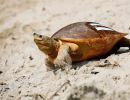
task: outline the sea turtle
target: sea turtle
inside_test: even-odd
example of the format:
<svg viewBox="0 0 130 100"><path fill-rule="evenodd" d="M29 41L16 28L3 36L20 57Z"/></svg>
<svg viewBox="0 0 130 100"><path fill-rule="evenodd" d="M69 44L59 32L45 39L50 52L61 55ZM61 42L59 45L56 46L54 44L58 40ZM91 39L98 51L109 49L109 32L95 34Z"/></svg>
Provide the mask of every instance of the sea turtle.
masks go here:
<svg viewBox="0 0 130 100"><path fill-rule="evenodd" d="M69 65L73 62L81 61L90 59L91 58L99 57L107 54L111 52L115 52L121 47L129 47L130 49L130 40L124 37L128 33L124 33L118 32L108 27L107 27L95 22L78 22L66 26L61 29L54 34L50 37L42 35L40 35L36 33L32 34L34 35L34 40L40 50L45 53L48 57L47 57L46 61L48 65L54 65L53 68L57 67L64 68L68 63Z"/></svg>

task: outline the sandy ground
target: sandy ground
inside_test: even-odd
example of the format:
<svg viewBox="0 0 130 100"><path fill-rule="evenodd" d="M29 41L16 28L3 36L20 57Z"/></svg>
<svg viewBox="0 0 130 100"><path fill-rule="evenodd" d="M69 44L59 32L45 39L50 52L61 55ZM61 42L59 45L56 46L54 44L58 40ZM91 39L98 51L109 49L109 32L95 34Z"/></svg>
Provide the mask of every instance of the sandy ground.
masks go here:
<svg viewBox="0 0 130 100"><path fill-rule="evenodd" d="M118 31L130 33L130 0L0 0L0 100L129 100L130 96L130 51L111 55L106 58L99 59L95 59L88 61L81 62L73 65L76 69L72 69L67 72L59 70L55 72L51 71L47 72L44 60L45 56L44 54L40 52L33 41L33 32L44 34L49 36L64 26L73 22L86 21L96 21L113 28ZM126 50L127 48L122 49Z"/></svg>

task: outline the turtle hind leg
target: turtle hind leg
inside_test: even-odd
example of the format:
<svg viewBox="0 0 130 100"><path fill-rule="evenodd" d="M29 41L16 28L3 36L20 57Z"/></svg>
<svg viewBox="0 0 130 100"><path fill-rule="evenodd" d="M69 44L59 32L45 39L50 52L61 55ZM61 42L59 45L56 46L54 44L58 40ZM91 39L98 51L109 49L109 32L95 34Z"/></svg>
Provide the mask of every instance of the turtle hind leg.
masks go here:
<svg viewBox="0 0 130 100"><path fill-rule="evenodd" d="M130 50L130 39L128 39L124 37L116 44L120 47L129 47Z"/></svg>
<svg viewBox="0 0 130 100"><path fill-rule="evenodd" d="M109 54L114 53L118 54L122 52L128 52L128 50L126 51L117 51L121 48L119 47L128 47L130 51L130 39L128 39L124 37L122 39L118 41L118 42L112 49Z"/></svg>
<svg viewBox="0 0 130 100"><path fill-rule="evenodd" d="M120 48L120 45L117 43L108 54L108 55L112 54L116 54Z"/></svg>

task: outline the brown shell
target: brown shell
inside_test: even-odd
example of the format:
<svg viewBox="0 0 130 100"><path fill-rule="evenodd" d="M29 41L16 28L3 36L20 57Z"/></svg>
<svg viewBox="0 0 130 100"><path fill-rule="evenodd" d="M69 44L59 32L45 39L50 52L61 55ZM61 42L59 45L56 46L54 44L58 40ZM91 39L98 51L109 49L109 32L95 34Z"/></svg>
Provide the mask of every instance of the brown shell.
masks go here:
<svg viewBox="0 0 130 100"><path fill-rule="evenodd" d="M61 40L73 42L81 42L87 39L88 41L88 39L103 38L105 37L118 35L122 37L126 35L125 33L121 33L109 28L105 26L100 25L99 23L91 22L76 22L78 23L74 23L64 27L58 31L54 34L53 35L51 38L59 39ZM102 27L110 29L108 30L98 30L94 27ZM90 24L98 24L94 26Z"/></svg>

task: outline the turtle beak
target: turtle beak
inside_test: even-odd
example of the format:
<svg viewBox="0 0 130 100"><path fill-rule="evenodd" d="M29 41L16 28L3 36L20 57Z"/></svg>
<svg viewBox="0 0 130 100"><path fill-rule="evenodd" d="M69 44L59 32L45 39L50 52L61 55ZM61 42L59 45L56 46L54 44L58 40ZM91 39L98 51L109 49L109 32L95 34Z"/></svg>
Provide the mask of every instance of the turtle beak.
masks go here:
<svg viewBox="0 0 130 100"><path fill-rule="evenodd" d="M38 33L33 33L33 36L35 40L42 40L42 35L36 34Z"/></svg>

